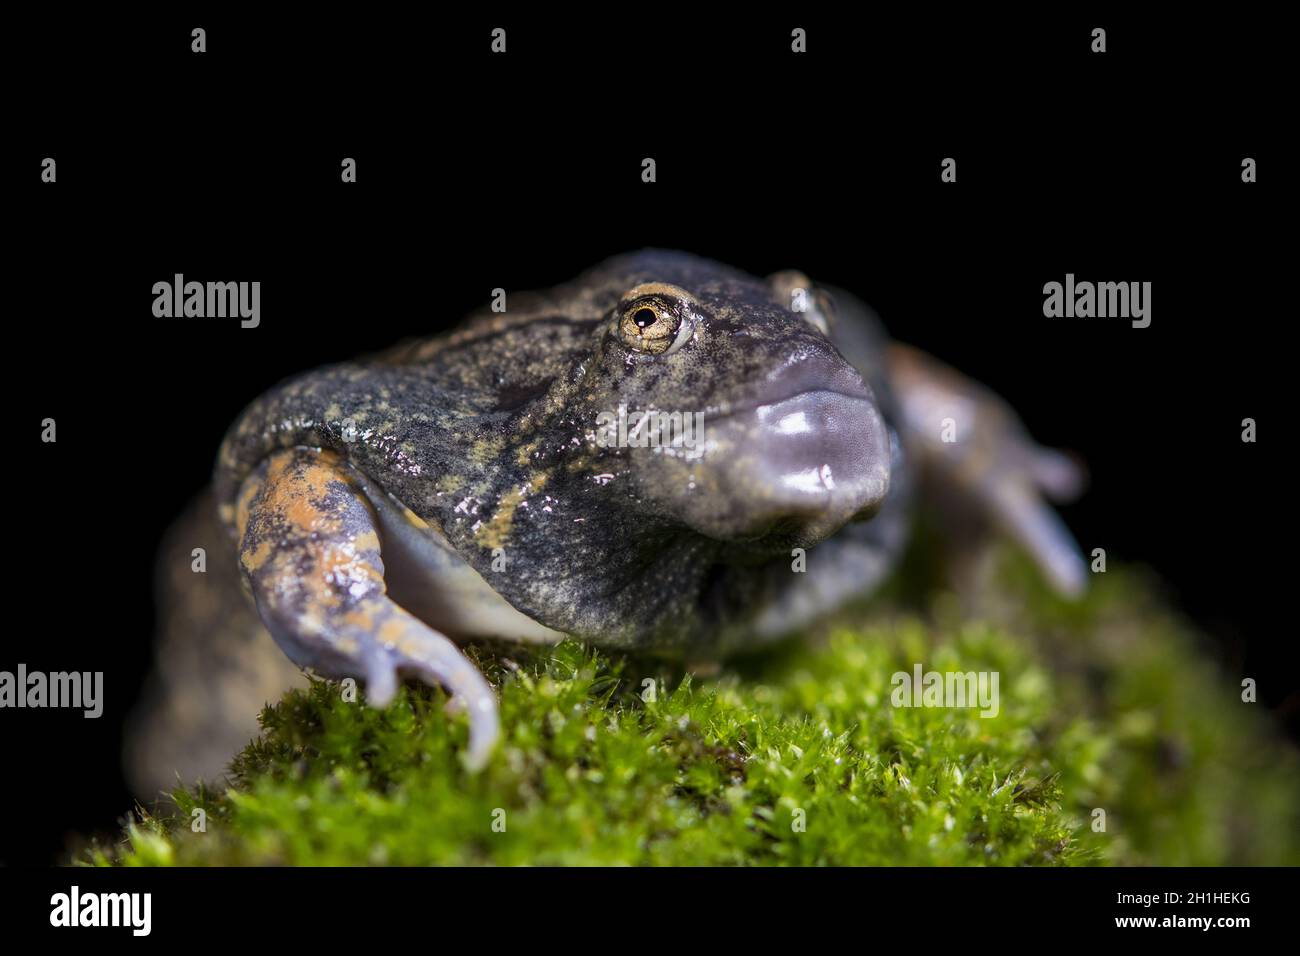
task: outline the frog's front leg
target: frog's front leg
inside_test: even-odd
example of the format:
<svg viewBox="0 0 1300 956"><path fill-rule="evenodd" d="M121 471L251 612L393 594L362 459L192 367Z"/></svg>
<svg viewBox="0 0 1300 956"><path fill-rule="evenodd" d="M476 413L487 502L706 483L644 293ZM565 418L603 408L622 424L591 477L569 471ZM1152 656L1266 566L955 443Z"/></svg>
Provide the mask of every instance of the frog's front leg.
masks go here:
<svg viewBox="0 0 1300 956"><path fill-rule="evenodd" d="M260 616L280 647L295 663L332 678L359 676L366 681L368 701L382 707L392 699L401 675L411 675L445 687L468 713L470 724L466 761L472 770L483 766L499 734L497 705L490 685L451 640L405 610L387 595L376 516L353 475L337 454L326 451L295 449L276 453L243 485L237 517L242 572L250 585Z"/></svg>
<svg viewBox="0 0 1300 956"><path fill-rule="evenodd" d="M1087 567L1071 534L1044 498L1060 501L1075 497L1083 483L1083 471L1070 457L1035 444L1010 408L988 390L913 348L895 344L888 347L888 378L900 408L900 424L908 453L919 463L923 483L946 504L984 517L1022 545L1059 592L1072 597L1081 594L1086 585Z"/></svg>

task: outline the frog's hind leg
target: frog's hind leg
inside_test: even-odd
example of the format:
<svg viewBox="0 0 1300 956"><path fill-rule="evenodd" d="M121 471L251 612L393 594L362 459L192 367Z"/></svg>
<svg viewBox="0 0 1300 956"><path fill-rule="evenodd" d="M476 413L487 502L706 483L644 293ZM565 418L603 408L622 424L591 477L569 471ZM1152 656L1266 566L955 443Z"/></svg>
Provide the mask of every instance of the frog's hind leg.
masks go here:
<svg viewBox="0 0 1300 956"><path fill-rule="evenodd" d="M128 719L123 759L128 778L138 798L149 805L178 784L221 780L233 757L259 732L258 712L290 690L306 686L304 679L267 632L242 587L237 562L211 492L206 491L192 501L163 536L156 563L157 629L154 665L140 699ZM203 554L202 574L194 562Z"/></svg>
<svg viewBox="0 0 1300 956"><path fill-rule="evenodd" d="M240 539L240 561L262 619L281 648L296 663L333 678L360 677L366 682L369 703L382 707L392 699L401 676L410 675L447 688L470 721L467 763L473 770L483 766L499 734L496 700L489 684L451 640L399 606L387 595L377 519L355 477L336 454L297 448L275 454L244 486L236 521Z"/></svg>
<svg viewBox="0 0 1300 956"><path fill-rule="evenodd" d="M1011 409L991 392L935 360L908 346L890 345L888 353L888 379L898 405L906 450L919 462L923 488L952 512L944 520L976 516L994 524L1027 550L1055 588L1066 596L1078 596L1086 587L1087 567L1068 529L1044 499L1065 500L1078 495L1084 480L1082 468L1066 455L1035 444Z"/></svg>

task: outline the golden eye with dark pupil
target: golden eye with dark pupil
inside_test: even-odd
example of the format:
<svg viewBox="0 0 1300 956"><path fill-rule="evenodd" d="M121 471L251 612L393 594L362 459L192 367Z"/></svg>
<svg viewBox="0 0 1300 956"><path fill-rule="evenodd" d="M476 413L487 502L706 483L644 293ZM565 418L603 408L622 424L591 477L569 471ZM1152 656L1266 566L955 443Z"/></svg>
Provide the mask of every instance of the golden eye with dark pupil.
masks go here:
<svg viewBox="0 0 1300 956"><path fill-rule="evenodd" d="M625 343L638 351L654 354L661 354L669 349L682 323L678 316L663 305L655 303L634 302L624 308L620 323L620 333Z"/></svg>
<svg viewBox="0 0 1300 956"><path fill-rule="evenodd" d="M613 333L624 346L635 352L656 356L670 356L691 339L696 327L697 306L693 297L688 291L667 283L653 281L640 283L629 290L622 296L613 316Z"/></svg>

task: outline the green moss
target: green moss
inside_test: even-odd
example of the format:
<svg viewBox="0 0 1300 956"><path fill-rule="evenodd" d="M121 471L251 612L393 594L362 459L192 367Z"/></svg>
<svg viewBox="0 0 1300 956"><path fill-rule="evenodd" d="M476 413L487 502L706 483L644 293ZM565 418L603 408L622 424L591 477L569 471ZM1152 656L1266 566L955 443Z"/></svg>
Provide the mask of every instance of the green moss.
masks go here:
<svg viewBox="0 0 1300 956"><path fill-rule="evenodd" d="M974 608L945 597L930 599L925 616L895 616L876 607L850 609L804 640L734 663L717 678L694 680L660 664L615 657L570 643L536 652L514 648L478 657L501 692L504 743L486 772L471 777L457 762L465 737L464 719L443 714L443 693L410 686L383 712L342 700L337 685L320 681L263 712L264 733L235 760L228 787L177 791L169 814L138 813L119 845L93 847L80 861L101 864L1050 864L1296 864L1300 770L1258 706L1240 702L1239 677L1217 672L1196 637L1153 598L1151 586L1132 570L1099 576L1087 601L1073 606L1053 599L1022 562L1009 560ZM1001 709L990 719L973 709L893 707L891 676L919 663L928 671L998 671ZM207 812L207 832L191 832L191 810ZM1096 807L1106 811L1105 833L1091 827ZM646 679L657 681L657 700L641 698Z"/></svg>

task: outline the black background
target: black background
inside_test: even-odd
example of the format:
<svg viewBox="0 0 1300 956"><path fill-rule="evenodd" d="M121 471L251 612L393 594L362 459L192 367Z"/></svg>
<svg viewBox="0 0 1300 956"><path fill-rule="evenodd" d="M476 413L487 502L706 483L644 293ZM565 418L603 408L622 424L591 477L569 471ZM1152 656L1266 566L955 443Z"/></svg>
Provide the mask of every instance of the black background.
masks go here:
<svg viewBox="0 0 1300 956"><path fill-rule="evenodd" d="M118 769L121 725L151 661L153 553L163 529L207 479L224 429L247 402L285 375L448 327L497 288L550 286L615 253L644 246L682 248L762 274L789 267L855 291L877 309L894 335L928 350L1003 394L1041 442L1079 451L1093 473L1089 494L1063 512L1084 547L1155 568L1175 603L1211 635L1228 674L1257 677L1263 704L1295 722L1293 623L1277 616L1292 586L1287 390L1294 381L1283 230L1281 129L1279 30L1260 20L1144 23L1100 11L1077 17L921 14L911 19L812 10L716 15L656 6L578 15L415 16L228 20L201 12L133 23L90 18L11 24L6 55L13 123L6 140L8 403L11 412L9 625L0 669L105 671L106 715L96 722L64 710L2 712L8 831L0 863L55 861L71 835L110 830L131 802ZM178 272L195 279L262 281L262 325L249 331L234 320L155 320L150 287ZM1042 285L1070 273L1088 280L1152 281L1153 324L1043 318ZM791 27L809 30L809 54L789 53ZM508 29L508 54L489 53L489 30ZM1108 28L1108 53L1090 54L1090 30ZM38 181L43 156L58 160L58 184ZM207 28L208 53L190 53L191 27ZM1260 183L1241 183L1242 157L1258 160ZM1259 443L1240 442L1242 418L1259 420ZM358 160L358 183L340 183L342 157ZM57 419L58 444L39 442L39 422ZM957 158L958 183L940 183L939 162ZM640 160L655 157L659 181L641 183Z"/></svg>

